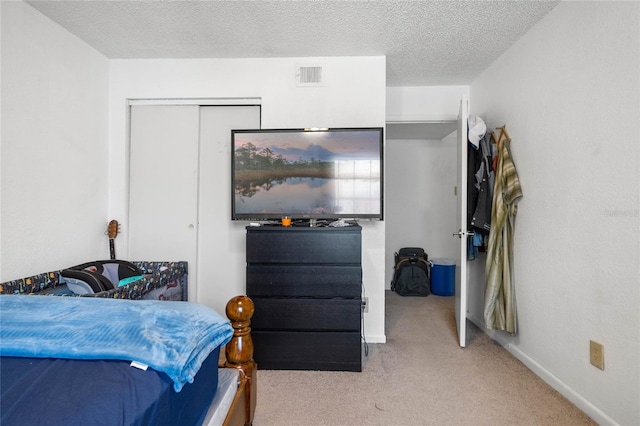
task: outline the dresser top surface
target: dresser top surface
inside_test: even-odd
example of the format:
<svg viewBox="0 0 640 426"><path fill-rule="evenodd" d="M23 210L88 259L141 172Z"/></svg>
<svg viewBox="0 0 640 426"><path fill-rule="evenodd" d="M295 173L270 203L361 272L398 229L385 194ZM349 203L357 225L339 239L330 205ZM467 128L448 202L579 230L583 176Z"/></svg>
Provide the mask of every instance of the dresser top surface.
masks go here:
<svg viewBox="0 0 640 426"><path fill-rule="evenodd" d="M355 231L359 232L362 228L358 225L354 225L343 227L315 226L317 227L301 226L289 226L287 227L279 225L263 225L259 226L247 226L246 228L247 232L321 232L342 232Z"/></svg>

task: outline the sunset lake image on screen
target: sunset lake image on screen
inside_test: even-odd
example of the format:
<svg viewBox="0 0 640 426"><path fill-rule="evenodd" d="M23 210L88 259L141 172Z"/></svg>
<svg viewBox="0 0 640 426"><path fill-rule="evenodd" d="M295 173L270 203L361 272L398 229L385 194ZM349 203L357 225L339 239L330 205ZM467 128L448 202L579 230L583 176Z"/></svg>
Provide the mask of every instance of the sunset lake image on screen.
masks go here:
<svg viewBox="0 0 640 426"><path fill-rule="evenodd" d="M263 215L288 215L294 217L374 217L381 214L381 137L379 128L319 132L290 131L242 132L234 133L234 214L259 217Z"/></svg>

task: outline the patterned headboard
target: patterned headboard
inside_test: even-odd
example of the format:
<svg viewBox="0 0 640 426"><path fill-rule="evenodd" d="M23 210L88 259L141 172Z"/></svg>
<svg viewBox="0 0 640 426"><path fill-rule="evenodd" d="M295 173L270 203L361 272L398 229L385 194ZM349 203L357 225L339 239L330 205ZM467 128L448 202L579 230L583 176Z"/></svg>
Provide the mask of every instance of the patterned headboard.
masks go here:
<svg viewBox="0 0 640 426"><path fill-rule="evenodd" d="M188 265L187 261L171 262L138 261L133 263L144 272L143 278L129 284L106 291L82 296L129 299L154 298L163 298L163 293L153 291L164 288L180 287L181 291L176 297L180 300L187 300L188 291ZM0 294L44 294L74 296L66 293L58 293L52 291L64 284L60 281L60 270L57 270L15 280L0 283Z"/></svg>

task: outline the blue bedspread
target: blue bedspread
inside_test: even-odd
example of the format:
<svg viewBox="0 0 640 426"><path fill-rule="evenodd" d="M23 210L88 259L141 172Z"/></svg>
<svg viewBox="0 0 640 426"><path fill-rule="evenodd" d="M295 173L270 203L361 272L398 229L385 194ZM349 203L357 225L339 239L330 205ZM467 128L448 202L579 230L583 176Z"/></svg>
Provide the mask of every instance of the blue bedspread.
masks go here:
<svg viewBox="0 0 640 426"><path fill-rule="evenodd" d="M218 346L226 344L234 332L228 321L206 306L195 303L151 300L125 300L98 298L76 298L17 295L0 295L0 356L79 359L113 359L139 362L168 375L173 381L175 390L180 391L186 382L191 383L205 358Z"/></svg>

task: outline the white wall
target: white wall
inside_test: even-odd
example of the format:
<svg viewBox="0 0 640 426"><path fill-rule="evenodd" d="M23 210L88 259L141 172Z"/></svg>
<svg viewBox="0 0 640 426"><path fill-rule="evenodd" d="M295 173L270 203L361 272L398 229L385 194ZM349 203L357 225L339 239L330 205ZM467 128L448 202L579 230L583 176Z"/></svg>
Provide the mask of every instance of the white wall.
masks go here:
<svg viewBox="0 0 640 426"><path fill-rule="evenodd" d="M108 60L99 53L25 3L1 1L2 66L1 181L0 281L15 279L99 258L108 257L108 243L104 233L109 220L107 216L108 108Z"/></svg>
<svg viewBox="0 0 640 426"><path fill-rule="evenodd" d="M410 86L405 87L387 87L386 116L387 121L393 122L398 121L402 122L413 121L457 121L461 97L469 95L469 86Z"/></svg>
<svg viewBox="0 0 640 426"><path fill-rule="evenodd" d="M117 240L119 249L126 258L128 157L128 130L127 99L258 98L262 99L262 128L380 126L385 124L385 57L358 57L354 58L209 59L153 60L111 60L110 101L111 132L109 213L123 223L123 238ZM369 342L384 342L384 254L385 222L361 222L363 229L363 277L370 305L365 324L365 334ZM229 260L228 265L239 265L220 273L227 274L216 286L235 286L238 293L245 293L244 253L229 253L224 243L217 254L220 258ZM299 88L295 86L296 64L324 62L327 79L324 86ZM245 236L244 223L234 223L230 221L219 224L233 229L231 238L238 239L232 246L242 246ZM218 196L226 201L229 197L229 185L220 185ZM219 154L231 155L229 147ZM230 168L230 159L224 166Z"/></svg>
<svg viewBox="0 0 640 426"><path fill-rule="evenodd" d="M490 127L506 124L513 141L512 151L524 193L518 212L515 233L515 281L520 331L514 338L497 332L496 337L519 358L601 424L640 425L640 301L638 281L639 274L640 112L640 2L562 2L483 73L471 86L472 113L483 115ZM601 371L589 364L589 339L604 343L605 370Z"/></svg>

